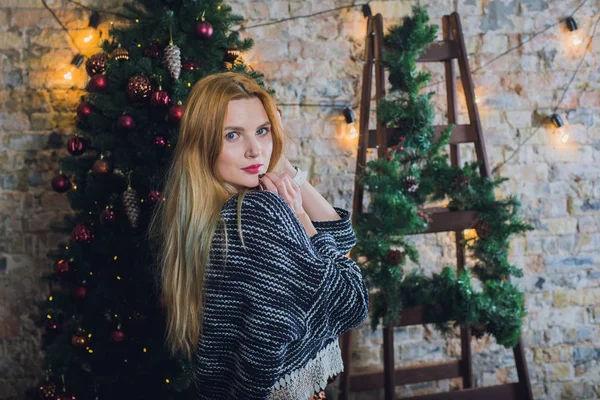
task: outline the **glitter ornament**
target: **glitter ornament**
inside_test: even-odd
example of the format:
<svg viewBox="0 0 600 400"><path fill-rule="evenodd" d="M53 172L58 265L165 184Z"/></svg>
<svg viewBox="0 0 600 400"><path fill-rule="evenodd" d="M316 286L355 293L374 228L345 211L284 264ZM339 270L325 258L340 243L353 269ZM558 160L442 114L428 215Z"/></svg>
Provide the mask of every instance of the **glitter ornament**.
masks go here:
<svg viewBox="0 0 600 400"><path fill-rule="evenodd" d="M149 79L142 75L135 75L129 79L127 85L126 92L129 98L134 101L140 101L145 99L151 95L152 87Z"/></svg>
<svg viewBox="0 0 600 400"><path fill-rule="evenodd" d="M95 161L92 168L92 174L97 178L102 178L112 173L112 165L105 159L102 158Z"/></svg>
<svg viewBox="0 0 600 400"><path fill-rule="evenodd" d="M92 242L95 237L92 228L86 223L81 223L76 225L72 232L71 236L74 241L83 244L88 244Z"/></svg>
<svg viewBox="0 0 600 400"><path fill-rule="evenodd" d="M85 66L87 72L89 76L93 76L98 74L102 74L106 69L108 61L108 56L104 53L99 53L90 57L86 62Z"/></svg>

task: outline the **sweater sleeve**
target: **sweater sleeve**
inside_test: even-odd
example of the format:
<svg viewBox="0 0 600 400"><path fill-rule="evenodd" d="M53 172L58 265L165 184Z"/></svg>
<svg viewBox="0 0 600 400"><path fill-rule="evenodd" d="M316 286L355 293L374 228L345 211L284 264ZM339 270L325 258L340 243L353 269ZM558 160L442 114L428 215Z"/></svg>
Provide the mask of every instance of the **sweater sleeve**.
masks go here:
<svg viewBox="0 0 600 400"><path fill-rule="evenodd" d="M341 219L337 220L323 221L311 221L318 232L322 232L322 231L330 233L334 240L337 247L342 253L346 254L353 248L356 243L357 238L351 224L349 211L338 207L333 207Z"/></svg>
<svg viewBox="0 0 600 400"><path fill-rule="evenodd" d="M368 292L358 265L345 255L349 240L343 240L346 246L340 249L333 234L325 229L310 238L293 211L280 195L267 191L247 193L242 205L242 230L245 246L245 252L256 277L263 280L261 298L265 303L256 309L257 317L268 319L275 316L278 331L284 341L324 338L331 338L360 325L368 316ZM350 234L346 232L344 237L348 238Z"/></svg>

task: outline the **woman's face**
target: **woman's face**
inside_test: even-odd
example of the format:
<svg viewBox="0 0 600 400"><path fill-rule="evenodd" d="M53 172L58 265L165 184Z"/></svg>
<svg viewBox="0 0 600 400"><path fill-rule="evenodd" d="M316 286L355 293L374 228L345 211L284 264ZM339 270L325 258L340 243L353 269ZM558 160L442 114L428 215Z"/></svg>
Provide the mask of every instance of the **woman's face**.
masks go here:
<svg viewBox="0 0 600 400"><path fill-rule="evenodd" d="M238 189L254 187L259 184L258 174L267 172L272 151L272 140L271 125L260 99L256 98L233 100L229 102L224 124L223 139L223 148L217 160L216 170L219 179L232 185ZM255 165L259 166L254 169L244 169Z"/></svg>

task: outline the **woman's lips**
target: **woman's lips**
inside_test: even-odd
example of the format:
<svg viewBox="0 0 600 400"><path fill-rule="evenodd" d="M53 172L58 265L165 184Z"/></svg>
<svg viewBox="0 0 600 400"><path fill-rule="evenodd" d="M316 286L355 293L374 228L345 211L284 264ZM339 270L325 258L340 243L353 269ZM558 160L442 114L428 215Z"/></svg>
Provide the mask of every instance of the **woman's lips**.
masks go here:
<svg viewBox="0 0 600 400"><path fill-rule="evenodd" d="M255 167L253 168L244 168L243 170L251 174L256 174L260 171L260 167Z"/></svg>

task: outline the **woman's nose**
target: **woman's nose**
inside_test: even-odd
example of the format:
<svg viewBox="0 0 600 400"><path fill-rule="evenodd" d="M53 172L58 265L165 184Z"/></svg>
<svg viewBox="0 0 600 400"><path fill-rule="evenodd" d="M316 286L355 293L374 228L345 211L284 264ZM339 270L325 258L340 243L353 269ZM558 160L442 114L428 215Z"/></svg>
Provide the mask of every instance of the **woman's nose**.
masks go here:
<svg viewBox="0 0 600 400"><path fill-rule="evenodd" d="M253 139L249 139L247 147L247 154L250 156L255 156L253 157L260 155L261 150L260 148L260 144L256 138L251 138Z"/></svg>

